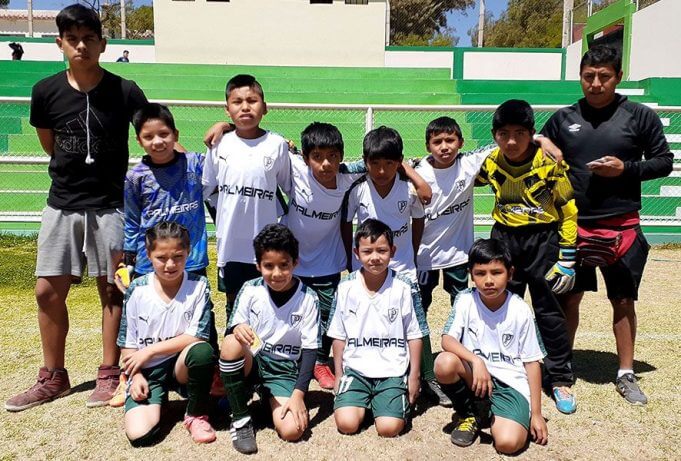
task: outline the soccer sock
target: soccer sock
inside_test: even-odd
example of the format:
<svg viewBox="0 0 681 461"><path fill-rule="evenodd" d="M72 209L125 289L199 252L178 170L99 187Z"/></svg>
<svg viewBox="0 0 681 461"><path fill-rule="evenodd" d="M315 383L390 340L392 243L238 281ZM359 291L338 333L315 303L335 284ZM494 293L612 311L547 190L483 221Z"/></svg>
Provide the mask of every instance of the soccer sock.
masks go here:
<svg viewBox="0 0 681 461"><path fill-rule="evenodd" d="M619 369L617 373L617 379L621 378L624 375L629 373L632 374L634 373L633 369Z"/></svg>
<svg viewBox="0 0 681 461"><path fill-rule="evenodd" d="M232 420L235 421L249 417L248 404L249 397L248 392L248 387L245 381L244 370L245 359L241 358L236 360L227 360L219 359L220 374L230 406L232 410Z"/></svg>
<svg viewBox="0 0 681 461"><path fill-rule="evenodd" d="M422 337L423 348L422 346L421 363L421 376L423 380L430 381L435 380L434 369L434 361L431 344L430 337L429 335Z"/></svg>
<svg viewBox="0 0 681 461"><path fill-rule="evenodd" d="M185 364L188 369L188 381L186 385L188 394L187 414L191 416L208 415L210 399L209 394L211 386L215 363L215 357L213 347L208 343L202 342L196 344L189 349L185 358Z"/></svg>
<svg viewBox="0 0 681 461"><path fill-rule="evenodd" d="M317 360L316 358L317 363L322 364L328 365L331 348L333 340L324 334L322 337L322 343L321 347L317 351Z"/></svg>
<svg viewBox="0 0 681 461"><path fill-rule="evenodd" d="M472 412L473 394L467 386L464 380L462 379L455 383L447 386L450 393L454 408L457 414L465 416Z"/></svg>

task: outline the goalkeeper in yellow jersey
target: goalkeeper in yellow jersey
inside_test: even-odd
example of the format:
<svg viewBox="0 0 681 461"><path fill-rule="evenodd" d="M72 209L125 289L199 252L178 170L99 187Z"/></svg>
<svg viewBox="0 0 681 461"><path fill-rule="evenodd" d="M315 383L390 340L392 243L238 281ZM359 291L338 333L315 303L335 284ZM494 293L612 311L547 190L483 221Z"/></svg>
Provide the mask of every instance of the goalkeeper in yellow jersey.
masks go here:
<svg viewBox="0 0 681 461"><path fill-rule="evenodd" d="M533 143L534 127L534 114L529 104L521 100L509 100L498 106L493 118L492 134L498 147L484 162L475 185L489 184L496 198L492 215L495 221L490 237L504 241L510 249L514 268L513 279L508 284L508 289L522 298L528 285L537 323L547 354L544 360L545 368L557 409L563 413L570 414L576 412L576 400L571 388L575 380L571 365L572 353L565 316L555 295L570 291L574 283L575 248L577 233L577 210L573 196L573 190L567 175L568 166L563 162L557 163L546 155Z"/></svg>

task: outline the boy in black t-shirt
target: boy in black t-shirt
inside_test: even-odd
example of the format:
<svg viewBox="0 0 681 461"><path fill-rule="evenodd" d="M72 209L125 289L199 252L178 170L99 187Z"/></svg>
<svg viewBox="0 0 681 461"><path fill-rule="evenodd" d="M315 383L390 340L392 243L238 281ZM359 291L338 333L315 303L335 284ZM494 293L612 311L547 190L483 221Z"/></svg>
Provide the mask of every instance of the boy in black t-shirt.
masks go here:
<svg viewBox="0 0 681 461"><path fill-rule="evenodd" d="M50 156L49 173L52 181L46 206L43 212L38 244L36 295L44 365L39 371L37 382L29 389L9 399L4 406L9 411L20 411L52 400L70 393L70 382L64 365L65 343L69 323L66 302L71 283L80 280L86 260L89 275L96 277L102 306L103 361L98 370L96 388L87 401L87 407L106 406L119 385L120 370L118 363L120 353L116 341L121 314L122 296L113 284L113 273L122 253L123 243L123 184L128 162L128 129L132 114L146 102L145 96L136 84L105 71L99 64L99 58L106 46L99 18L94 10L77 4L62 9L56 19L59 34L56 43L69 62L69 69L38 82L33 88L30 122L35 127L43 149Z"/></svg>

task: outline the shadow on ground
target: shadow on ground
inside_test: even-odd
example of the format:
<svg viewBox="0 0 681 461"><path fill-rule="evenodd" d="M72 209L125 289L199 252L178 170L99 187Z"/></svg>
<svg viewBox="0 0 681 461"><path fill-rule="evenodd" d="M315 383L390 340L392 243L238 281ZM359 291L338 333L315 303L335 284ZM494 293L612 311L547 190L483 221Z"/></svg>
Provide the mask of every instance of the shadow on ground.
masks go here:
<svg viewBox="0 0 681 461"><path fill-rule="evenodd" d="M610 352L578 349L573 351L573 365L576 378L595 384L605 384L614 382L619 365L617 354ZM648 372L656 370L656 367L646 362L634 360L634 369L636 373Z"/></svg>

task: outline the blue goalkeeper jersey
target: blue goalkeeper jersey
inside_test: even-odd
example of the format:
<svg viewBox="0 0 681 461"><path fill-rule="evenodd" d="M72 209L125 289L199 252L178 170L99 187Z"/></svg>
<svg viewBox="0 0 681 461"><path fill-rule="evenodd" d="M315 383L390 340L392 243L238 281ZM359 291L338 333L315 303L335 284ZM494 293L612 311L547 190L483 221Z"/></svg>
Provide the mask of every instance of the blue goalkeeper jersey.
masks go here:
<svg viewBox="0 0 681 461"><path fill-rule="evenodd" d="M191 244L191 249L186 266L187 271L200 270L208 266L206 225L201 181L204 159L203 154L193 153L180 154L176 152L174 160L164 165L154 165L148 156L144 156L140 163L127 172L125 183L125 236L124 251L136 253L135 273L144 274L154 271L147 256L145 246L145 234L147 230L162 221L174 221L188 228Z"/></svg>

